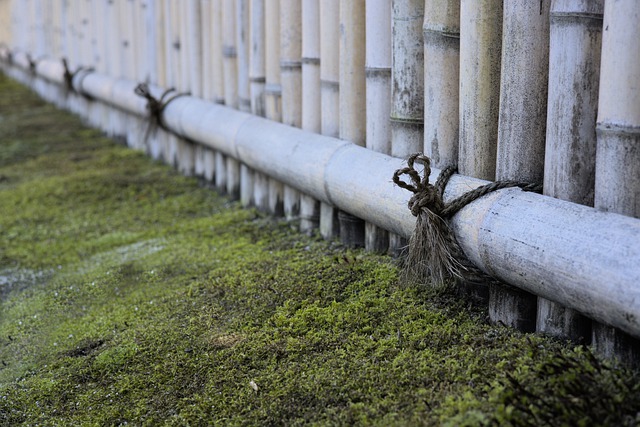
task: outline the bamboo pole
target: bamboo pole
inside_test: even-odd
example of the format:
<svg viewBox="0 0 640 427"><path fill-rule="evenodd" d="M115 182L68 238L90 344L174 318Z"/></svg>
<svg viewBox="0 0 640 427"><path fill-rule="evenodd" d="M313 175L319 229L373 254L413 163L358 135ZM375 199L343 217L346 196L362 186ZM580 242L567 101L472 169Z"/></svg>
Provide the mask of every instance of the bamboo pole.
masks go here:
<svg viewBox="0 0 640 427"><path fill-rule="evenodd" d="M265 75L266 79L265 90L265 112L268 119L279 122L282 120L282 104L281 93L282 95L280 68L280 7L279 0L265 0ZM270 178L269 183L268 199L269 211L276 216L284 216L284 186L279 182Z"/></svg>
<svg viewBox="0 0 640 427"><path fill-rule="evenodd" d="M320 71L320 0L302 0L302 45L301 49L302 75L302 107L301 128L314 133L320 133L321 129ZM311 196L302 193L300 203L300 230L304 233L310 233L319 226L320 206L319 202Z"/></svg>
<svg viewBox="0 0 640 427"><path fill-rule="evenodd" d="M223 16L224 0L212 0L212 28L213 32L212 37L212 58L214 70L214 90L216 98L215 103L224 104L226 99L225 94L226 88L224 75L225 75L224 37L223 23ZM215 187L219 193L223 193L227 191L227 177L226 158L221 152L215 152L214 172L215 174Z"/></svg>
<svg viewBox="0 0 640 427"><path fill-rule="evenodd" d="M224 104L224 69L222 27L222 0L211 0L211 13L210 17L211 37L210 43L212 68L211 75L213 87L213 101L220 104Z"/></svg>
<svg viewBox="0 0 640 427"><path fill-rule="evenodd" d="M238 58L238 89L239 107L240 111L251 112L249 68L250 42L250 0L239 0L236 4L236 35ZM254 179L253 172L245 164L240 164L240 199L243 206L250 206L254 204Z"/></svg>
<svg viewBox="0 0 640 427"><path fill-rule="evenodd" d="M391 131L389 119L391 112L391 104L388 100L391 94L391 0L366 0L366 26L365 48L366 54L365 66L366 84L366 148L385 154L390 154ZM370 223L365 223L365 248L370 251L381 252L387 251L389 246L389 239L388 232Z"/></svg>
<svg viewBox="0 0 640 427"><path fill-rule="evenodd" d="M424 91L425 95L424 110L424 151L432 160L434 165L441 168L449 166L457 166L459 138L459 78L460 58L459 54L460 34L460 0L426 0L423 25L424 53Z"/></svg>
<svg viewBox="0 0 640 427"><path fill-rule="evenodd" d="M321 133L326 136L337 137L339 133L339 50L335 47L339 45L339 0L321 0L320 5L320 74L321 86L320 90L321 100ZM332 206L326 203L321 203L319 226L320 234L326 239L331 239L337 237L339 233L339 224L337 216L337 210Z"/></svg>
<svg viewBox="0 0 640 427"><path fill-rule="evenodd" d="M202 85L203 99L211 101L215 100L213 69L212 51L213 39L212 0L200 0L200 18L201 36L200 40L202 52ZM206 147L198 145L196 148L196 175L201 177L208 182L212 182L214 178L215 155L213 151Z"/></svg>
<svg viewBox="0 0 640 427"><path fill-rule="evenodd" d="M301 0L280 0L280 75L282 91L282 122L288 126L300 127L302 119L302 77L301 73L302 25L302 7ZM284 186L283 199L283 206L285 217L290 220L299 218L300 212L300 193L291 186Z"/></svg>
<svg viewBox="0 0 640 427"><path fill-rule="evenodd" d="M251 112L255 115L265 117L265 15L265 0L250 0L250 55L249 59L250 65L250 84ZM267 212L269 208L269 186L268 177L261 173L254 171L254 187L253 192L254 204L260 209Z"/></svg>
<svg viewBox="0 0 640 427"><path fill-rule="evenodd" d="M405 158L413 153L423 151L424 139L423 125L424 113L424 52L422 28L424 16L424 0L397 0L392 3L392 73L391 114L390 118L391 132L391 156ZM396 235L389 235L389 249L392 254L397 255L406 247L407 242L403 237Z"/></svg>
<svg viewBox="0 0 640 427"><path fill-rule="evenodd" d="M354 0L347 2L340 2L339 12L340 16L339 71L339 85L340 89L339 104L339 134L340 138L361 146L365 146L366 136L366 104L365 53L365 0ZM364 247L365 239L365 222L361 219L343 211L338 212L341 241L348 247Z"/></svg>
<svg viewBox="0 0 640 427"><path fill-rule="evenodd" d="M499 103L503 8L503 0L462 0L460 8L461 17L460 24L460 74L459 107L460 133L458 168L461 174L491 181L495 179Z"/></svg>
<svg viewBox="0 0 640 427"><path fill-rule="evenodd" d="M238 71L236 29L236 1L232 0L223 0L222 11L222 30L223 52L224 75L225 91L225 104L236 109L239 107L238 89ZM226 193L234 199L240 198L240 165L235 159L228 157L225 162L227 175L226 182Z"/></svg>
<svg viewBox="0 0 640 427"><path fill-rule="evenodd" d="M603 29L597 126L597 139L594 206L603 211L615 212L634 217L640 217L640 102L640 38L640 4L632 0L616 1L605 1ZM624 333L596 322L593 326L593 344L599 352L609 356L614 355L626 363L638 364L640 359L640 343Z"/></svg>
<svg viewBox="0 0 640 427"><path fill-rule="evenodd" d="M525 0L508 0L504 2L503 19L503 34L497 156L496 178L500 180L509 179L541 183L543 174L546 102L547 98L549 33L549 13L550 1L533 2ZM489 314L491 320L525 331L534 331L536 326L537 298L533 295L515 288L490 285Z"/></svg>
<svg viewBox="0 0 640 427"><path fill-rule="evenodd" d="M596 123L602 30L602 15L605 1L584 2L579 0L556 0L551 5L549 80L544 177L544 194L592 207L595 170L596 148ZM537 331L547 334L586 343L591 340L591 322L580 314L543 298L538 298Z"/></svg>

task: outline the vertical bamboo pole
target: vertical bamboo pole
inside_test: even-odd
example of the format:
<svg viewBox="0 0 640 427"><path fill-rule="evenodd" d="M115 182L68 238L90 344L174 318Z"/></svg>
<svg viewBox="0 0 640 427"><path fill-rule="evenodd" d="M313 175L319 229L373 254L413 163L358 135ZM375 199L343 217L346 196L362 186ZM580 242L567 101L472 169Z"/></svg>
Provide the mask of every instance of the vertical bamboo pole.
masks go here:
<svg viewBox="0 0 640 427"><path fill-rule="evenodd" d="M424 0L395 0L392 4L392 73L391 114L390 118L391 132L391 156L405 158L412 154L423 150L424 140L423 124L424 114L424 51L423 40ZM390 235L390 252L397 256L406 245L406 240L396 235Z"/></svg>
<svg viewBox="0 0 640 427"><path fill-rule="evenodd" d="M364 147L366 139L366 103L365 52L365 0L354 0L347 2L340 2L339 14L340 18L339 75L339 85L340 89L339 104L340 117L339 122L339 137ZM365 221L343 211L338 212L341 242L349 247L364 247L365 233Z"/></svg>
<svg viewBox="0 0 640 427"><path fill-rule="evenodd" d="M424 51L424 91L425 95L424 112L424 143L425 153L432 159L434 166L441 168L457 165L459 138L459 78L460 58L459 54L460 34L460 0L426 0L423 27Z"/></svg>
<svg viewBox="0 0 640 427"><path fill-rule="evenodd" d="M366 148L386 154L390 154L391 131L389 119L391 112L391 104L388 100L391 94L391 0L366 0L366 27L366 59L365 63L366 85ZM389 233L371 223L365 223L365 248L370 251L385 252L389 246Z"/></svg>
<svg viewBox="0 0 640 427"><path fill-rule="evenodd" d="M167 31L167 43L166 58L167 64L166 68L167 74L167 86L177 88L181 81L180 75L181 71L181 52L183 41L181 40L180 27L180 17L179 2L172 0L165 0L165 19ZM174 167L178 167L178 155L179 139L175 134L169 133L167 136L167 143L164 157L166 162Z"/></svg>
<svg viewBox="0 0 640 427"><path fill-rule="evenodd" d="M543 176L548 74L549 26L549 0L534 2L523 0L508 0L504 2L501 78L496 175L498 180L509 179L534 182L541 182ZM489 313L491 320L526 331L534 331L536 326L537 298L533 295L508 286L490 285Z"/></svg>
<svg viewBox="0 0 640 427"><path fill-rule="evenodd" d="M265 112L268 119L280 122L282 117L280 62L280 7L279 0L265 0L265 72L266 76L265 95ZM284 186L279 182L273 179L269 179L269 211L273 214L279 216L284 215Z"/></svg>
<svg viewBox="0 0 640 427"><path fill-rule="evenodd" d="M224 0L212 0L212 28L213 32L212 49L212 56L214 71L214 82L215 102L225 104L226 95L225 68L224 42L223 17ZM215 180L215 187L219 193L223 193L227 191L227 177L226 158L221 152L216 152L214 166Z"/></svg>
<svg viewBox="0 0 640 427"><path fill-rule="evenodd" d="M241 111L251 112L249 56L250 56L250 0L239 0L236 5L236 34L238 58L238 87L239 107ZM250 206L254 204L254 176L253 171L244 164L240 164L240 199L243 206Z"/></svg>
<svg viewBox="0 0 640 427"><path fill-rule="evenodd" d="M191 84L191 94L196 97L200 98L204 98L203 80L203 58L201 17L202 13L200 0L189 0L187 4L187 20L189 24L187 32L187 47L189 59L188 63L189 77ZM192 170L195 176L202 176L204 172L204 166L203 162L204 158L203 151L203 147L199 144L195 144L189 141L187 143L189 148L192 164Z"/></svg>
<svg viewBox="0 0 640 427"><path fill-rule="evenodd" d="M580 0L556 0L551 4L549 78L544 179L544 193L550 196L590 206L593 202L596 150L596 123L602 30L603 1L584 2ZM540 297L538 301L537 330L547 334L586 343L591 340L591 325L589 320L575 311Z"/></svg>
<svg viewBox="0 0 640 427"><path fill-rule="evenodd" d="M300 127L302 119L301 55L302 41L302 5L301 0L280 0L280 64L282 95L282 122L290 126ZM284 213L287 219L298 218L300 213L300 193L292 187L284 185L283 202Z"/></svg>
<svg viewBox="0 0 640 427"><path fill-rule="evenodd" d="M237 52L236 29L236 2L233 0L224 0L222 10L222 24L223 56L225 91L225 104L230 107L237 109L239 106L238 91L238 73ZM238 199L240 195L240 165L238 161L230 157L226 157L226 192L234 199Z"/></svg>
<svg viewBox="0 0 640 427"><path fill-rule="evenodd" d="M321 0L320 5L320 43L321 115L321 134L334 137L339 137L339 13L339 0ZM321 203L319 227L320 233L326 240L337 237L339 233L339 224L337 216L337 210L329 204Z"/></svg>
<svg viewBox="0 0 640 427"><path fill-rule="evenodd" d="M640 84L640 20L640 3L633 0L605 1L602 43L602 48L597 125L597 140L594 205L599 209L640 218ZM639 341L620 331L604 325L594 322L593 344L598 351L609 356L614 355L624 362L637 365L640 360L640 345Z"/></svg>
<svg viewBox="0 0 640 427"><path fill-rule="evenodd" d="M499 107L502 34L503 0L462 0L461 4L459 113L460 133L458 168L461 174L491 181L495 179L496 156Z"/></svg>
<svg viewBox="0 0 640 427"><path fill-rule="evenodd" d="M265 116L265 16L265 0L250 0L250 78L251 110L253 114L260 116ZM269 184L267 175L254 171L254 204L260 209L264 211L268 211L269 203Z"/></svg>
<svg viewBox="0 0 640 427"><path fill-rule="evenodd" d="M211 72L213 96L213 101L220 104L224 104L224 70L222 28L222 0L211 0L210 16L211 38L210 42L212 68Z"/></svg>
<svg viewBox="0 0 640 427"><path fill-rule="evenodd" d="M200 24L202 32L200 41L202 50L202 90L204 99L215 102L216 96L215 82L213 56L215 40L213 35L215 22L212 14L213 4L213 0L200 0ZM199 145L196 155L197 160L196 165L200 166L196 169L196 174L201 176L207 183L213 182L215 175L215 153L212 149Z"/></svg>
<svg viewBox="0 0 640 427"><path fill-rule="evenodd" d="M320 72L320 0L302 0L302 38L301 57L302 67L302 110L301 125L302 129L319 134L321 129ZM300 203L300 230L305 233L310 233L319 226L320 203L312 197L302 193Z"/></svg>

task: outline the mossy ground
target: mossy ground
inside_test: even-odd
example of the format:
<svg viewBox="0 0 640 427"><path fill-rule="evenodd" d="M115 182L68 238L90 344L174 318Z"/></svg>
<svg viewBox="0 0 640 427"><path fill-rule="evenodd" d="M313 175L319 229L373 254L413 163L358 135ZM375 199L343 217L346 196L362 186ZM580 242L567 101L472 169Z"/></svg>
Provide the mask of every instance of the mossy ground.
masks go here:
<svg viewBox="0 0 640 427"><path fill-rule="evenodd" d="M342 249L337 245L295 233L290 226L239 206L171 170L82 126L77 119L41 102L32 94L0 75L0 423L4 425L438 425L634 425L640 408L640 387L637 374L599 361L586 349L485 324L484 313L446 294L397 286L397 267L386 257Z"/></svg>

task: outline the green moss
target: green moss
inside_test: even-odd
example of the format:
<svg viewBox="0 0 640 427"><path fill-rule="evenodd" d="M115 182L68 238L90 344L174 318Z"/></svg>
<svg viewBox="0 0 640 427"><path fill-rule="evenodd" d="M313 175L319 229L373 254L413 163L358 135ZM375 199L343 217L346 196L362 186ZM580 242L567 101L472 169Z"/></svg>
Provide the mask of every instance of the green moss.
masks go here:
<svg viewBox="0 0 640 427"><path fill-rule="evenodd" d="M0 75L0 314L0 424L7 425L240 425L454 425L633 424L640 407L640 392L636 374L597 360L585 349L485 324L485 313L443 293L397 286L397 270L392 260L301 235L285 225L220 197L175 172L82 127L78 120L43 103Z"/></svg>

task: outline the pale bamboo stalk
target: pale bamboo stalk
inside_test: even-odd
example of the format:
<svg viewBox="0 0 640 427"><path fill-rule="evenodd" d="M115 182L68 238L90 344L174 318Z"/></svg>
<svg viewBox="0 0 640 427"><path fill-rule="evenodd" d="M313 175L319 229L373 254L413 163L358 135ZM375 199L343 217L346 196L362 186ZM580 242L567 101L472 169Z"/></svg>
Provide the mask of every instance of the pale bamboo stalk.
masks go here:
<svg viewBox="0 0 640 427"><path fill-rule="evenodd" d="M602 18L604 1L556 0L551 4L549 78L544 178L544 193L549 196L589 206L593 206L593 197L596 151L596 121L602 33ZM591 340L591 322L576 311L564 307L552 301L538 297L537 331L550 335L585 343Z"/></svg>
<svg viewBox="0 0 640 427"><path fill-rule="evenodd" d="M255 115L260 116L265 116L265 7L265 0L250 0L250 53L249 57L250 67L249 73L250 83L251 112ZM268 211L269 205L269 182L267 176L259 172L254 172L254 187L253 192L254 204L260 209L264 211Z"/></svg>
<svg viewBox="0 0 640 427"><path fill-rule="evenodd" d="M347 2L340 2L339 12L340 18L339 55L339 85L340 89L339 104L339 137L361 146L365 146L366 136L366 103L365 52L365 0L354 0ZM342 243L348 247L364 247L365 231L365 221L343 211L339 211L338 216L340 229L339 233Z"/></svg>
<svg viewBox="0 0 640 427"><path fill-rule="evenodd" d="M266 80L265 87L265 109L266 117L271 120L280 122L282 119L282 101L281 96L282 92L280 70L280 0L265 0L265 76ZM284 188L283 184L274 179L270 178L269 183L268 209L273 214L277 216L284 216Z"/></svg>
<svg viewBox="0 0 640 427"><path fill-rule="evenodd" d="M460 72L459 105L460 134L458 164L458 168L461 174L487 180L495 180L498 120L499 108L503 9L503 0L461 0L460 39Z"/></svg>
<svg viewBox="0 0 640 427"><path fill-rule="evenodd" d="M366 75L366 148L386 154L390 154L391 134L390 121L391 105L389 101L391 94L391 0L366 0L366 49L365 71ZM365 223L365 248L370 251L381 252L387 251L389 246L389 235L387 231L378 227L371 223Z"/></svg>
<svg viewBox="0 0 640 427"><path fill-rule="evenodd" d="M320 0L302 0L302 44L301 48L302 76L302 108L301 127L305 130L319 134L321 129L320 72L320 23L319 18ZM320 203L311 196L302 193L300 201L300 230L304 233L310 233L319 226Z"/></svg>
<svg viewBox="0 0 640 427"><path fill-rule="evenodd" d="M220 77L213 76L214 65L213 60L214 47L215 43L213 35L215 22L212 14L213 2L218 0L201 0L200 4L201 12L201 26L202 32L201 36L202 56L202 73L203 77L202 84L203 98L212 101L216 101L215 84L215 79ZM200 152L196 154L196 174L201 176L208 182L213 182L215 178L215 152L208 147L200 146Z"/></svg>
<svg viewBox="0 0 640 427"><path fill-rule="evenodd" d="M496 173L496 178L500 180L508 179L541 183L543 177L548 75L549 28L549 1L535 2L524 0L509 0L504 2L500 100ZM532 294L515 288L490 285L489 315L491 320L525 331L534 331L536 326L537 298Z"/></svg>
<svg viewBox="0 0 640 427"><path fill-rule="evenodd" d="M223 32L223 7L224 0L212 0L211 15L212 36L211 47L212 51L213 83L215 102L221 104L225 104L225 60L223 52L224 41ZM215 161L213 166L215 187L219 193L224 193L227 191L227 172L225 156L219 152L214 152Z"/></svg>
<svg viewBox="0 0 640 427"><path fill-rule="evenodd" d="M203 80L202 36L201 17L202 11L200 5L200 0L189 0L187 3L186 16L188 24L186 35L186 43L188 50L189 59L188 64L190 84L190 91L194 96L204 98L202 80Z"/></svg>
<svg viewBox="0 0 640 427"><path fill-rule="evenodd" d="M237 109L239 107L238 88L238 72L236 26L236 10L237 2L233 0L224 0L222 10L222 31L223 53L224 78L225 90L225 104L230 107ZM226 159L226 191L228 195L234 199L238 199L240 195L240 185L241 181L240 170L240 164L234 158L228 157Z"/></svg>
<svg viewBox="0 0 640 427"><path fill-rule="evenodd" d="M423 123L424 115L424 52L422 28L424 17L424 0L397 0L392 3L392 83L390 124L391 128L391 156L405 158L414 153L423 151L424 139ZM406 247L407 241L400 236L391 234L389 238L389 251L396 256Z"/></svg>
<svg viewBox="0 0 640 427"><path fill-rule="evenodd" d="M249 67L251 110L252 113L259 116L265 116L264 94L265 78L265 32L264 0L250 0L250 34Z"/></svg>
<svg viewBox="0 0 640 427"><path fill-rule="evenodd" d="M496 174L497 179L514 179L541 183L543 178L547 98L549 37L549 15L550 1L534 2L527 0L506 0L504 4L500 102Z"/></svg>
<svg viewBox="0 0 640 427"><path fill-rule="evenodd" d="M249 68L250 44L250 0L239 0L236 4L236 38L238 58L238 97L239 107L240 111L251 112ZM240 201L243 206L250 206L254 204L254 194L253 196L254 180L253 171L241 162L240 167Z"/></svg>
<svg viewBox="0 0 640 427"><path fill-rule="evenodd" d="M165 16L168 38L167 36L168 50L166 55L167 65L167 87L179 88L181 80L181 51L183 43L180 32L180 11L179 9L180 3L174 0L165 0ZM179 138L174 134L168 134L167 139L167 143L164 157L165 162L175 167L178 167Z"/></svg>
<svg viewBox="0 0 640 427"><path fill-rule="evenodd" d="M603 29L597 125L597 141L594 206L600 210L619 213L624 215L640 218L640 147L640 51L640 3L632 0L614 2L605 1ZM614 355L625 363L638 364L640 359L640 344L625 333L599 323L593 323L593 345L599 352L608 356Z"/></svg>
<svg viewBox="0 0 640 427"><path fill-rule="evenodd" d="M443 168L457 165L459 140L459 80L460 58L459 52L460 46L460 0L426 0L425 5L423 28L424 48L424 91L425 95L424 110L424 151L429 156L436 167Z"/></svg>
<svg viewBox="0 0 640 427"><path fill-rule="evenodd" d="M212 77L214 102L224 104L224 69L222 33L222 0L211 0L211 11L210 24L212 33L210 43L211 47Z"/></svg>
<svg viewBox="0 0 640 427"><path fill-rule="evenodd" d="M339 0L321 0L320 5L320 75L321 85L320 89L321 101L321 134L328 136L335 137L339 136L339 49L335 48L339 45ZM323 202L320 207L320 217L319 226L320 234L326 239L331 239L339 236L339 222L337 216L337 209L327 203Z"/></svg>
<svg viewBox="0 0 640 427"><path fill-rule="evenodd" d="M302 72L301 68L302 46L302 5L301 0L280 0L280 66L282 94L282 122L288 126L300 127L302 119ZM283 206L285 217L290 220L298 218L300 214L300 193L291 186L284 186L283 201Z"/></svg>
<svg viewBox="0 0 640 427"><path fill-rule="evenodd" d="M212 32L211 11L211 0L200 0L200 16L201 38L200 42L202 50L202 91L203 99L208 100L214 100L213 80L212 71L212 60L211 55L212 51L211 47L212 43Z"/></svg>

